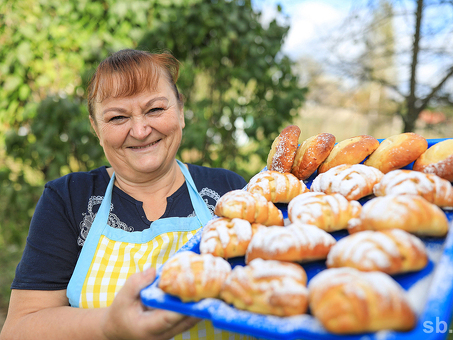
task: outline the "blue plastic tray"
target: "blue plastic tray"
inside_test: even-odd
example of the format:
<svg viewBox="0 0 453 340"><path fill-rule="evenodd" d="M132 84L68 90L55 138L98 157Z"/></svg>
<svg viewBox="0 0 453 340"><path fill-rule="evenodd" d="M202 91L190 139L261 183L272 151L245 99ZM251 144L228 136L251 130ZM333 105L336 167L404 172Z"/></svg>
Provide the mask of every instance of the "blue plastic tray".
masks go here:
<svg viewBox="0 0 453 340"><path fill-rule="evenodd" d="M158 269L156 279L152 284L141 291L141 298L144 305L155 308L165 309L188 315L211 320L214 326L218 328L266 339L339 339L368 339L372 340L397 339L444 339L453 331L448 329L452 317L453 297L453 233L449 232L446 238L421 238L427 249L430 260L427 266L419 272L392 276L407 292L408 298L418 315L418 321L416 327L408 332L383 331L356 335L337 335L327 332L317 320L311 314L306 314L289 317L281 317L265 315L239 310L218 299L205 299L198 302L184 303L178 298L165 293L157 287L162 266ZM325 261L318 261L302 265L307 273L308 281L319 272L326 268ZM188 242L179 251L189 250L198 253L201 236L201 230ZM244 265L244 257L240 257L228 260L232 266ZM453 228L453 210L444 210L450 223L450 228ZM347 231L339 231L332 234L337 240L347 235ZM276 204L287 218L286 204ZM444 139L429 139L428 146L432 145ZM307 181L308 187L311 183L312 178ZM412 168L412 163L405 168ZM363 205L366 199L360 201Z"/></svg>

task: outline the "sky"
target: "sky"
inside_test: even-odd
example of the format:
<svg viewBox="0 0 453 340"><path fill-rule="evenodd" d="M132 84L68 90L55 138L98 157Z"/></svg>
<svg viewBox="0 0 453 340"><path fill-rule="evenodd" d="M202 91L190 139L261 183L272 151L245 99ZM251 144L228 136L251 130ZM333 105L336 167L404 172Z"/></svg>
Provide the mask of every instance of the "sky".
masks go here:
<svg viewBox="0 0 453 340"><path fill-rule="evenodd" d="M264 25L274 19L283 20L276 10L277 4L281 5L283 14L287 16L286 20L289 20L290 29L283 46L283 53L296 60L301 57L309 56L318 61L325 59L328 54L321 40L337 34L341 24L351 12L352 6L357 6L365 2L358 0L252 0L252 6L262 12L262 21ZM431 86L439 81L447 68L453 65L453 34L450 29L444 34L439 34L432 38L424 40L423 47L441 47L450 46L450 54L420 66L417 75L419 79L426 80L427 84ZM412 16L405 16L395 20L393 24L397 41L396 48L401 50L410 50L412 39ZM445 22L453 22L453 6L446 8L435 7L425 12L424 21L426 28L434 32ZM410 54L400 55L397 63L402 68L398 71L401 82L408 82ZM396 2L400 6L399 10L413 13L414 7L414 1L408 0L401 0ZM346 54L354 54L361 47L348 44L345 50ZM453 81L447 85L453 89ZM421 63L425 60L421 58Z"/></svg>

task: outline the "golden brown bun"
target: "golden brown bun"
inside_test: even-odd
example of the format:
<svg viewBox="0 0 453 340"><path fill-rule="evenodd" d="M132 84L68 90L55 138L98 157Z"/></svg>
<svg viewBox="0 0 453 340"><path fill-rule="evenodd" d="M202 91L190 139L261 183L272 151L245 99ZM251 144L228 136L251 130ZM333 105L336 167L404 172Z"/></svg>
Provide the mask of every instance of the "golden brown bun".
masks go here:
<svg viewBox="0 0 453 340"><path fill-rule="evenodd" d="M262 314L267 314L281 316L288 316L302 314L306 312L308 304L308 291L306 287L307 278L304 270L301 266L292 263L258 259L256 259L245 266L236 266L228 277L223 286L220 296L226 303L233 304L237 309L246 310Z"/></svg>
<svg viewBox="0 0 453 340"><path fill-rule="evenodd" d="M203 229L199 247L201 254L210 254L221 257L226 259L245 255L248 246L254 234L261 228L267 228L263 225L255 223L252 224L245 220L237 218L230 219L226 218L217 218L209 221Z"/></svg>
<svg viewBox="0 0 453 340"><path fill-rule="evenodd" d="M291 199L300 194L309 191L304 182L298 179L290 173L282 173L275 171L262 171L251 178L247 186L247 191L251 193L256 193L260 194L273 203L288 203Z"/></svg>
<svg viewBox="0 0 453 340"><path fill-rule="evenodd" d="M183 302L192 301L198 301L204 298L215 298L219 296L221 287L224 282L231 271L231 265L225 260L219 257L215 257L210 254L205 254L201 255L188 251L175 254L163 266L158 285L160 289L167 293L179 297Z"/></svg>
<svg viewBox="0 0 453 340"><path fill-rule="evenodd" d="M382 196L395 194L411 194L420 195L431 203L435 204L441 207L453 207L453 188L450 182L439 177L433 174L427 174L416 171L408 170L394 170L394 171L387 173L373 189L375 196Z"/></svg>
<svg viewBox="0 0 453 340"><path fill-rule="evenodd" d="M407 331L413 328L416 322L416 316L407 300L404 290L388 275L381 272L362 272L355 269L346 267L327 269L321 272L311 279L309 285L309 303L311 312L322 324L328 331L340 334L371 332L387 329L401 331Z"/></svg>
<svg viewBox="0 0 453 340"><path fill-rule="evenodd" d="M413 166L413 170L436 175L448 181L453 182L453 139L448 139L433 145L420 156L415 162Z"/></svg>
<svg viewBox="0 0 453 340"><path fill-rule="evenodd" d="M359 219L354 219L349 221L348 229L349 233L353 233L364 230L384 230L398 228L417 235L441 237L446 235L448 231L448 221L444 212L437 206L429 202L421 196L415 195L389 195L374 198L364 204Z"/></svg>
<svg viewBox="0 0 453 340"><path fill-rule="evenodd" d="M233 190L223 195L219 200L216 205L214 212L218 217L237 218L245 219L251 223L259 223L267 226L272 225L278 225L283 226L283 216L281 211L271 202L267 201L265 197L259 194L252 194L243 190Z"/></svg>
<svg viewBox="0 0 453 340"><path fill-rule="evenodd" d="M357 200L373 193L373 186L380 181L383 176L382 172L375 168L361 164L356 164L352 165L348 164L343 164L330 169L327 172L319 174L313 181L310 191L315 192L323 192L328 194L333 193L338 193L344 196L349 200Z"/></svg>
<svg viewBox="0 0 453 340"><path fill-rule="evenodd" d="M362 207L360 203L356 201L349 201L343 196L339 194L327 194L319 192L310 192L299 195L288 204L288 217L290 221L294 223L298 222L304 224L312 224L325 231L330 232L347 228L349 220L356 218L360 215Z"/></svg>
<svg viewBox="0 0 453 340"><path fill-rule="evenodd" d="M318 169L318 173L323 173L336 166L343 164L359 164L368 156L378 148L380 142L375 138L368 135L361 135L347 139L340 142L335 145L329 155L319 167Z"/></svg>
<svg viewBox="0 0 453 340"><path fill-rule="evenodd" d="M321 133L305 140L297 150L291 171L295 176L301 180L304 180L308 178L316 171L318 167L328 156L335 144L335 136L329 133Z"/></svg>
<svg viewBox="0 0 453 340"><path fill-rule="evenodd" d="M270 170L277 171L282 173L286 172L290 172L296 153L298 145L298 141L300 133L300 128L295 125L289 125L281 131L281 132L274 141L269 152L267 162L267 169Z"/></svg>
<svg viewBox="0 0 453 340"><path fill-rule="evenodd" d="M417 159L421 154L427 150L428 144L425 138L415 133L404 133L392 136L382 141L379 146L369 157L363 164L374 167L378 169L385 174L390 171L404 167Z"/></svg>
<svg viewBox="0 0 453 340"><path fill-rule="evenodd" d="M261 258L267 260L275 260L295 262L307 262L326 258L329 251L336 241L333 236L321 229L313 225L294 223L284 227L272 226L261 229L255 234L246 251L246 263L248 263L256 258Z"/></svg>
<svg viewBox="0 0 453 340"><path fill-rule="evenodd" d="M351 267L363 271L380 271L390 274L395 274L420 270L426 266L428 262L428 257L424 243L417 237L407 232L400 229L391 229L380 231L362 231L345 237L338 241L331 249L328 255L326 263L328 268L343 267Z"/></svg>

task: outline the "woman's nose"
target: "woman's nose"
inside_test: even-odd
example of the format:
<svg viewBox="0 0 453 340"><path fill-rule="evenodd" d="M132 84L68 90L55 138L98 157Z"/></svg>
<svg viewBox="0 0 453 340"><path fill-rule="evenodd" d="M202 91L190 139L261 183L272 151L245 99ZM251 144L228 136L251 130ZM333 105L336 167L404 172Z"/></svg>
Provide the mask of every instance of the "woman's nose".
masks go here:
<svg viewBox="0 0 453 340"><path fill-rule="evenodd" d="M149 123L145 117L139 117L141 118L136 118L132 119L132 124L131 128L130 133L131 136L137 139L144 139L151 133L152 129Z"/></svg>

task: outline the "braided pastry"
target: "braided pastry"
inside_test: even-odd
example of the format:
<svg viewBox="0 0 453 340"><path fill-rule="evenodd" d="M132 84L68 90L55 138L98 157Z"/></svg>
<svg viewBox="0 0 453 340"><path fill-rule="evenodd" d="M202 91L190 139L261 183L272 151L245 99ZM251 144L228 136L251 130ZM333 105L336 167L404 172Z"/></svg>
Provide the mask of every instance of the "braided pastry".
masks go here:
<svg viewBox="0 0 453 340"><path fill-rule="evenodd" d="M280 316L287 316L301 314L306 312L308 304L308 291L306 287L307 277L303 268L296 264L269 260L255 259L245 266L235 266L222 288L220 295L221 299L239 309L264 314L268 314Z"/></svg>
<svg viewBox="0 0 453 340"><path fill-rule="evenodd" d="M303 182L290 173L282 173L275 171L264 171L255 175L249 182L246 190L251 193L257 193L262 195L269 201L276 203L288 203L293 198L302 193L310 191Z"/></svg>
<svg viewBox="0 0 453 340"><path fill-rule="evenodd" d="M191 301L198 301L204 298L215 298L219 296L220 290L223 283L231 271L231 266L225 259L208 254L198 254L188 251L175 254L163 266L158 285L160 289L169 294L177 296L184 302Z"/></svg>
<svg viewBox="0 0 453 340"><path fill-rule="evenodd" d="M420 270L427 265L428 259L425 246L419 238L400 229L391 229L380 231L363 231L345 237L338 241L331 249L328 255L326 264L328 268L341 267L352 267L362 271L380 271L390 274L396 274L400 273Z"/></svg>
<svg viewBox="0 0 453 340"><path fill-rule="evenodd" d="M391 194L413 194L421 196L430 202L441 207L453 207L453 188L450 182L433 174L426 174L421 172L409 170L395 170L386 174L378 184L374 187L373 191L376 196L383 196Z"/></svg>
<svg viewBox="0 0 453 340"><path fill-rule="evenodd" d="M438 176L451 182L453 182L453 139L448 139L435 144L425 151L415 162L413 166L413 170L438 175Z"/></svg>
<svg viewBox="0 0 453 340"><path fill-rule="evenodd" d="M346 267L327 269L321 272L311 279L309 285L309 305L312 313L328 331L341 334L371 332L387 329L401 331L407 331L415 327L416 316L409 303L402 287L387 274L380 272L362 272L355 269Z"/></svg>
<svg viewBox="0 0 453 340"><path fill-rule="evenodd" d="M381 142L379 146L368 158L364 163L365 165L375 167L385 174L393 170L401 168L411 163L427 150L428 144L425 138L417 134L410 132L389 137Z"/></svg>
<svg viewBox="0 0 453 340"><path fill-rule="evenodd" d="M267 159L267 169L269 170L281 172L281 173L290 172L293 164L297 149L298 145L298 141L300 133L300 128L295 125L289 125L281 131L281 132L273 142Z"/></svg>
<svg viewBox="0 0 453 340"><path fill-rule="evenodd" d="M339 194L327 194L320 192L310 192L299 195L288 204L288 218L293 223L298 222L304 224L312 224L325 231L330 232L347 228L349 220L359 217L362 207L358 201L349 201L343 196Z"/></svg>
<svg viewBox="0 0 453 340"><path fill-rule="evenodd" d="M320 174L314 179L310 190L314 192L334 193L338 193L344 196L349 200L357 200L373 193L373 186L380 181L383 175L378 169L361 164L356 164L352 165L348 164L343 164L330 169L326 172Z"/></svg>
<svg viewBox="0 0 453 340"><path fill-rule="evenodd" d="M323 173L336 166L343 164L359 164L379 146L379 141L374 137L366 135L362 135L350 138L349 138L340 142L335 145L329 155L319 167L318 169L318 173Z"/></svg>
<svg viewBox="0 0 453 340"><path fill-rule="evenodd" d="M227 259L233 257L244 256L247 248L254 234L261 228L265 228L265 226L260 224L254 223L252 224L245 220L237 218L230 219L226 218L217 218L209 221L203 229L199 247L202 254L207 253Z"/></svg>
<svg viewBox="0 0 453 340"><path fill-rule="evenodd" d="M335 136L329 133L321 133L305 140L297 150L291 171L298 179L303 180L307 179L316 171L318 167L328 156L335 144Z"/></svg>
<svg viewBox="0 0 453 340"><path fill-rule="evenodd" d="M254 236L249 244L246 253L246 264L256 258L260 258L268 260L275 260L297 262L304 262L325 259L331 248L336 242L332 235L315 226L306 224L294 223L284 227L272 226L259 230Z"/></svg>
<svg viewBox="0 0 453 340"><path fill-rule="evenodd" d="M388 195L374 198L364 204L359 218L350 220L348 227L349 234L364 230L372 230L401 229L414 234L420 235L441 237L446 235L448 231L448 221L444 212L437 206L429 202L421 196L415 195Z"/></svg>
<svg viewBox="0 0 453 340"><path fill-rule="evenodd" d="M233 190L223 195L216 204L214 212L218 217L237 218L245 219L251 223L258 223L266 225L278 225L282 226L284 225L282 212L271 202L268 202L265 197L259 194L252 194L243 190Z"/></svg>

